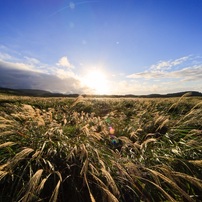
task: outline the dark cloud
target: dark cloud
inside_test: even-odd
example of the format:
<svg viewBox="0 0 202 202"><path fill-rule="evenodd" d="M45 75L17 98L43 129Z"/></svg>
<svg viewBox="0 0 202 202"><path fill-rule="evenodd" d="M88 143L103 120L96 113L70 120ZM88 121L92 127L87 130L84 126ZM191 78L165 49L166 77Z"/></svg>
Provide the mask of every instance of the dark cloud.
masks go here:
<svg viewBox="0 0 202 202"><path fill-rule="evenodd" d="M52 92L73 93L85 93L88 89L85 88L81 86L81 84L79 80L73 77L62 79L56 76L43 73L26 70L12 68L11 65L9 68L4 66L0 62L0 87L10 88L21 89L36 89L47 90Z"/></svg>

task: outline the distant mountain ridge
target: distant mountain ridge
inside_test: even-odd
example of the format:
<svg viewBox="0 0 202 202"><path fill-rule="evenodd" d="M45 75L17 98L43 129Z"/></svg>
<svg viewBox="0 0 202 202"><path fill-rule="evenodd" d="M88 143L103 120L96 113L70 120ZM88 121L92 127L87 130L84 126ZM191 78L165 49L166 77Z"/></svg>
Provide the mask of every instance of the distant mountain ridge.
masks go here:
<svg viewBox="0 0 202 202"><path fill-rule="evenodd" d="M55 96L64 96L63 94L57 93L53 93L49 91L36 89L18 89L2 88L0 86L0 93L10 94L13 95L28 96L37 96L41 97L40 96L44 97Z"/></svg>
<svg viewBox="0 0 202 202"><path fill-rule="evenodd" d="M53 93L49 91L36 89L19 89L1 88L0 86L0 93L3 93L13 95L25 96L44 97L76 97L80 95L78 94L69 94L57 93ZM176 97L180 97L186 94L186 96L190 97L193 96L201 97L202 95L202 93L197 91L186 91L182 92L173 93L163 94L158 94L140 95L127 94L125 95L87 95L85 94L82 96L87 97L110 97L114 98L116 97L137 98L161 98Z"/></svg>
<svg viewBox="0 0 202 202"><path fill-rule="evenodd" d="M186 91L182 92L173 93L163 94L153 94L140 96L143 97L151 97L149 98L155 97L153 98L157 97L161 98L162 96L162 98L167 97L180 97L186 94L187 97L196 96L200 96L198 97L202 96L202 93L197 91Z"/></svg>

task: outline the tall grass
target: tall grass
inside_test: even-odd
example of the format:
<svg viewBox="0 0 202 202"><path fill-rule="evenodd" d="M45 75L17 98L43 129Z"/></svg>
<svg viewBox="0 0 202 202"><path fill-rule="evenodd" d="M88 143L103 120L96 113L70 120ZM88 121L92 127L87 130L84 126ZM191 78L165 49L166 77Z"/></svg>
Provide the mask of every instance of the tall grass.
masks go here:
<svg viewBox="0 0 202 202"><path fill-rule="evenodd" d="M180 98L160 99L89 99L80 97L75 100L63 98L36 98L4 97L0 107L0 201L79 201L90 202L147 201L202 201L202 181L201 177L202 161L202 148L201 144L202 136L202 115L201 99L184 96ZM116 144L112 143L109 134L109 126L115 128Z"/></svg>

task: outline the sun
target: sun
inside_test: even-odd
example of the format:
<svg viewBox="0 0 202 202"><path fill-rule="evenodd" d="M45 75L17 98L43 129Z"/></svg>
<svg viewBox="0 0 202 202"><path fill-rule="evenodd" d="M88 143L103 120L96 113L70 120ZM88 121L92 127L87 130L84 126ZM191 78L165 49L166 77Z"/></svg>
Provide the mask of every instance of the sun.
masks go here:
<svg viewBox="0 0 202 202"><path fill-rule="evenodd" d="M107 94L109 93L109 89L108 82L106 76L102 71L98 70L92 70L90 71L85 75L83 81L84 79L84 84L88 87L94 92L92 93L99 94Z"/></svg>

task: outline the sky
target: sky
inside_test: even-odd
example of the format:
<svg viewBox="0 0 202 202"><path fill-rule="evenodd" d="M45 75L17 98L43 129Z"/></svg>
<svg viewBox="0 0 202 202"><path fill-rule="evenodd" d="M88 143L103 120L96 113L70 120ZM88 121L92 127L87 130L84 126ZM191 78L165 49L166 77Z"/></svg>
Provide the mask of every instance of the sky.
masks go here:
<svg viewBox="0 0 202 202"><path fill-rule="evenodd" d="M141 95L158 93L163 94L185 91L197 91L202 92L202 0L77 0L0 0L0 87L20 89L39 89L53 92L87 94L128 94Z"/></svg>

